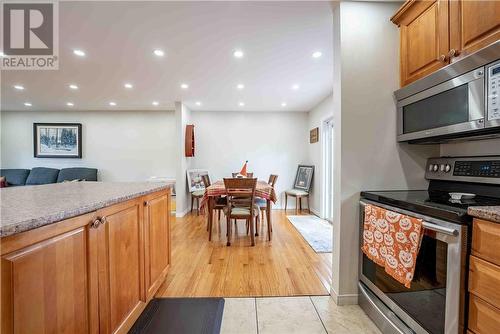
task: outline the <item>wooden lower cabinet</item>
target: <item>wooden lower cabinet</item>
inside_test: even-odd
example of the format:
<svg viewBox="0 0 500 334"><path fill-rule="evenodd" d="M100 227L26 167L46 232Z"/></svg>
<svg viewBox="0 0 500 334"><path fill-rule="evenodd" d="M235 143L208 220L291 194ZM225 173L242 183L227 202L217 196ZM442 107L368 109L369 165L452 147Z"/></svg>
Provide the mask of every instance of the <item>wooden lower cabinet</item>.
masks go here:
<svg viewBox="0 0 500 334"><path fill-rule="evenodd" d="M106 208L98 211L97 215L102 222L98 229L98 247L99 281L100 333L114 333L120 331L122 326L129 327L145 307L146 299L144 286L143 263L144 256L143 223L141 201L133 200Z"/></svg>
<svg viewBox="0 0 500 334"><path fill-rule="evenodd" d="M87 214L1 239L1 333L124 333L128 331L164 280L170 263L170 233L169 216L170 190L165 190L124 202Z"/></svg>
<svg viewBox="0 0 500 334"><path fill-rule="evenodd" d="M472 240L472 255L470 256L469 275L469 308L468 325L469 331L478 334L495 334L500 333L500 294L498 291L500 283L500 272L498 246L500 243L500 223L491 222L479 219L474 219L473 223Z"/></svg>
<svg viewBox="0 0 500 334"><path fill-rule="evenodd" d="M145 261L145 281L148 300L152 298L165 278L170 262L170 233L168 217L170 210L170 197L165 195L146 198L144 202L145 242L146 246Z"/></svg>

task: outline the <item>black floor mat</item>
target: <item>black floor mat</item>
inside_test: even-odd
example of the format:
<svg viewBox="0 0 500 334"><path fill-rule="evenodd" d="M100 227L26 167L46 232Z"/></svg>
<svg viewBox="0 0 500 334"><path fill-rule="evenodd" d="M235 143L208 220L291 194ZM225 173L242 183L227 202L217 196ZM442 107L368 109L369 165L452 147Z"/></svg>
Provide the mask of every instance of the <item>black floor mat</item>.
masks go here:
<svg viewBox="0 0 500 334"><path fill-rule="evenodd" d="M129 334L206 334L219 334L221 326L224 304L224 298L154 298L148 305L129 332Z"/></svg>

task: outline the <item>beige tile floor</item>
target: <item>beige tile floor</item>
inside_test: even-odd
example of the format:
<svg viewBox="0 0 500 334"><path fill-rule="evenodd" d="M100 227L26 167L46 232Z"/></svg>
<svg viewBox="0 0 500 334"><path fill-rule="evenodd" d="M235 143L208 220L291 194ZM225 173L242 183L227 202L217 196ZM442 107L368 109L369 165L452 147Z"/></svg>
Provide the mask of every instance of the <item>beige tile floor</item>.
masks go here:
<svg viewBox="0 0 500 334"><path fill-rule="evenodd" d="M309 297L282 297L260 298L226 298L222 323L221 334L228 334L303 334L327 333L332 334L381 334L378 329L357 305L343 306L337 306L329 296L313 296Z"/></svg>

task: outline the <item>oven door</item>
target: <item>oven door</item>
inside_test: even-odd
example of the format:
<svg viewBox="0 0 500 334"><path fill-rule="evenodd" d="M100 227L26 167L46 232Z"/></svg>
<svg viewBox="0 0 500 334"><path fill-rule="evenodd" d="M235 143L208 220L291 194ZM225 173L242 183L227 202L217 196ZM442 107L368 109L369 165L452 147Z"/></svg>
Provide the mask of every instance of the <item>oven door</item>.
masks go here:
<svg viewBox="0 0 500 334"><path fill-rule="evenodd" d="M465 274L466 242L462 243L462 240L466 240L467 228L464 226L420 215L404 210L380 204L363 199L361 203L360 219L360 228L362 232L364 219L364 205L370 204L400 213L422 219L425 232L418 255L414 277L411 288L407 288L385 272L384 268L374 263L361 252L360 259L360 280L392 311L410 328L416 333L449 334L456 334L464 328L463 321L463 308L465 296L465 288L464 284Z"/></svg>
<svg viewBox="0 0 500 334"><path fill-rule="evenodd" d="M398 141L407 141L472 131L484 128L485 108L484 67L472 71L399 101L397 105L398 131Z"/></svg>

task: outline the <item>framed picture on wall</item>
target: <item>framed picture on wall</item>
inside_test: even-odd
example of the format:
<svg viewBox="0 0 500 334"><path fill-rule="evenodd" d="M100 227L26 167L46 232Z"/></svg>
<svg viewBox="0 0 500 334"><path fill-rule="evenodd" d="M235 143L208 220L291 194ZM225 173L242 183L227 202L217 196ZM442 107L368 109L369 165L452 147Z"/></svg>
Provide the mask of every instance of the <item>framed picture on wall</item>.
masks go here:
<svg viewBox="0 0 500 334"><path fill-rule="evenodd" d="M200 169L190 169L188 170L187 171L187 176L188 184L190 192L202 190L206 189L205 188L202 178L202 175L208 175L208 170Z"/></svg>
<svg viewBox="0 0 500 334"><path fill-rule="evenodd" d="M296 176L294 186L295 189L299 189L307 191L309 191L311 186L311 182L313 177L314 170L314 166L312 165L299 165L298 167Z"/></svg>
<svg viewBox="0 0 500 334"><path fill-rule="evenodd" d="M82 158L82 124L78 123L34 123L33 126L34 157L41 158Z"/></svg>

